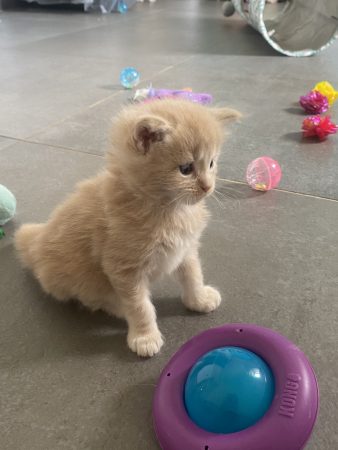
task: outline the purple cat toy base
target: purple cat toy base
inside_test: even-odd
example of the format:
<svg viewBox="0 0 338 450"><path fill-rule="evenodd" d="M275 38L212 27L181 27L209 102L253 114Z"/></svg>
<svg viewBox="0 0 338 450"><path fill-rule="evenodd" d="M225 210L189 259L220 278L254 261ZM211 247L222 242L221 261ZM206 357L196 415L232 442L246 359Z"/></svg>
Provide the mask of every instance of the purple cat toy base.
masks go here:
<svg viewBox="0 0 338 450"><path fill-rule="evenodd" d="M162 450L299 450L303 449L311 434L316 420L319 402L319 395L317 381L313 370L308 360L298 347L281 335L269 329L249 324L229 324L206 331L194 337L181 347L163 370L156 389L153 407L153 419L156 434ZM222 346L237 346L250 350L263 358L272 369L275 379L275 396L270 408L263 418L254 425L240 432L229 434L216 434L208 432L196 426L189 417L184 406L183 392L186 379L191 368L200 357L211 350Z"/></svg>

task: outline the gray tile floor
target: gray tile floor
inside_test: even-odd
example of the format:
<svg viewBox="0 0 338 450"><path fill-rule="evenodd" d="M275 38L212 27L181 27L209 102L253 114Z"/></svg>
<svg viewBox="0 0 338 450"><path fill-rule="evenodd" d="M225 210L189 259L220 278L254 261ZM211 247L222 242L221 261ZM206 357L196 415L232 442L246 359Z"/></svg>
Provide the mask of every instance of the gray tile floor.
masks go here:
<svg viewBox="0 0 338 450"><path fill-rule="evenodd" d="M289 337L308 355L318 375L321 392L321 410L308 450L333 450L338 448L337 419L338 389L337 375L338 199L338 137L332 137L324 143L303 142L299 132L302 116L295 105L298 97L324 78L338 86L338 44L314 58L298 59L282 57L274 52L259 35L238 18L223 19L218 2L207 0L159 0L154 4L139 4L126 15L87 15L78 10L43 9L3 12L0 17L0 181L14 192L18 201L17 218L6 226L6 237L0 241L0 268L1 328L0 355L1 449L8 450L136 450L157 450L151 422L151 404L156 381L165 362L188 338L209 327L232 321L253 322L273 328ZM204 237L202 252L207 280L221 288L224 300L220 310L205 316L188 313L180 303L176 286L169 280L154 286L154 299L158 312L160 327L166 338L166 345L158 356L150 360L141 360L126 349L124 323L101 314L91 314L74 305L60 305L44 295L30 275L22 271L15 257L12 244L13 231L24 221L44 221L52 209L72 188L77 181L98 171L103 165L111 117L128 101L128 94L118 86L118 71L128 64L139 68L145 86L150 82L159 87L191 87L195 90L212 92L216 104L227 104L239 109L246 115L223 148L220 176L231 181L218 186L225 196L220 203L210 202L213 218ZM267 153L280 161L284 174L280 190L265 194L253 193L242 181L249 160ZM337 106L331 114L338 121Z"/></svg>

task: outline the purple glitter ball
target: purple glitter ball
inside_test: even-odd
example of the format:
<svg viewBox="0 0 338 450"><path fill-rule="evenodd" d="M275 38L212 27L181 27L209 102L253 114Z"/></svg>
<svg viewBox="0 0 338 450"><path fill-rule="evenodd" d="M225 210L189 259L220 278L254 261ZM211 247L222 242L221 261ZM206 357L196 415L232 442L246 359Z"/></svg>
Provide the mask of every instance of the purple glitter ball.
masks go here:
<svg viewBox="0 0 338 450"><path fill-rule="evenodd" d="M299 103L304 109L308 114L319 114L323 113L327 111L329 107L329 103L327 97L322 94L318 91L313 90L315 91L311 91L305 95L300 97Z"/></svg>

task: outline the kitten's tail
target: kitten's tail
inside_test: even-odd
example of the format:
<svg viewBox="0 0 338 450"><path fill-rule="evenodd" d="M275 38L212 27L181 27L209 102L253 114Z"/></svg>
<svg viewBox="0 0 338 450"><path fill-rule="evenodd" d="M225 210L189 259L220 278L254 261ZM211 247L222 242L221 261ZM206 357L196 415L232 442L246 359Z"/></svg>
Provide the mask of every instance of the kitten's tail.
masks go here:
<svg viewBox="0 0 338 450"><path fill-rule="evenodd" d="M15 246L18 252L21 261L24 267L33 269L32 247L35 245L37 238L40 234L45 224L25 224L19 228L14 237Z"/></svg>

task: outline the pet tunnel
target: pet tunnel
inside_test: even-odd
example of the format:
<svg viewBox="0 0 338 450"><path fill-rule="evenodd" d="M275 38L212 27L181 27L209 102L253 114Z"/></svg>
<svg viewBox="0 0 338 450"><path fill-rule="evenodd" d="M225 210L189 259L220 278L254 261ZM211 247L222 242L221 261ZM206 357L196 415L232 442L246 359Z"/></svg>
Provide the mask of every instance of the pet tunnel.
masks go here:
<svg viewBox="0 0 338 450"><path fill-rule="evenodd" d="M261 33L264 38L273 48L279 52L289 56L311 56L328 47L338 35L338 0L283 0L273 4L268 3L264 0L232 0L224 3L223 7L224 15L229 16L236 10L248 23Z"/></svg>

